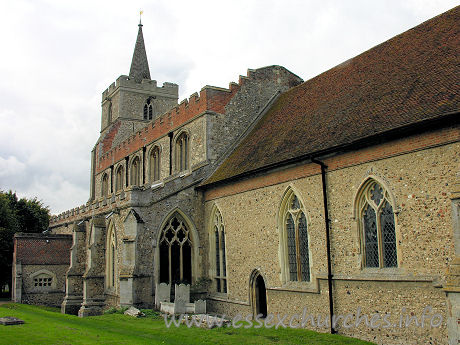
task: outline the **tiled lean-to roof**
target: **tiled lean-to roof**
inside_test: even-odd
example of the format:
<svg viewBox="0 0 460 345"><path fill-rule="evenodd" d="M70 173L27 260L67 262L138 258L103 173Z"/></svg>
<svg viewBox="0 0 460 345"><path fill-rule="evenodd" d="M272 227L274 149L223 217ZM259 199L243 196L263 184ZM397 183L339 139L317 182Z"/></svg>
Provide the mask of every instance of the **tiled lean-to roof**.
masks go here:
<svg viewBox="0 0 460 345"><path fill-rule="evenodd" d="M282 94L250 132L204 184L214 183L294 159L348 144L373 135L422 121L441 117L446 114L459 111L460 105L460 5L353 58Z"/></svg>

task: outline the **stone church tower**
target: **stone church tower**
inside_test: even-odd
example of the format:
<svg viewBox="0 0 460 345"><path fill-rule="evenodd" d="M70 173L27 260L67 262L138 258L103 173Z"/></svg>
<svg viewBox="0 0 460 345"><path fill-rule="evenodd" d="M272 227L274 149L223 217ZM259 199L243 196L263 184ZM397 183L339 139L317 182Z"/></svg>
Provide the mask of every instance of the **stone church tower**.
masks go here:
<svg viewBox="0 0 460 345"><path fill-rule="evenodd" d="M301 83L301 79L283 67L273 66L248 71L248 76L240 76L238 83L231 83L228 89L208 86L177 105L178 85L166 82L161 86L151 79L141 25L140 23L129 75L121 75L102 95L101 134L92 152L91 187L90 199L87 204L73 210L69 216L53 219L51 226L54 233L72 233L74 237L70 266L66 278L66 295L62 307L63 312L84 316L100 314L106 307L133 305L150 307L154 304L157 283L164 282L170 284L181 282L192 284L208 279L209 264L207 251L209 239L205 227L203 193L198 187L231 148L266 111L282 92Z"/></svg>
<svg viewBox="0 0 460 345"><path fill-rule="evenodd" d="M460 80L458 68L460 7L456 7L355 57L305 82L279 65L250 70L227 88L208 86L177 104L178 86L169 82L159 86L151 78L140 24L129 75L121 75L102 95L101 134L92 151L91 186L89 202L52 218L49 229L56 237L48 247L61 254L73 238L69 267L63 256L52 255L56 267L33 266L34 259L24 254L30 243L48 243L34 238L17 238L17 258L27 258L22 267L18 262L15 273L18 303L24 295L29 303L39 303L56 292L55 304L60 304L65 293L61 311L81 316L96 315L108 307L134 306L151 308L174 297L169 288L178 283L188 283L196 296L204 297L209 312L228 315L279 315L297 326L304 311L323 320L339 315L348 316L326 330L385 344L458 344L460 329L460 228L459 224ZM376 328L363 321L377 318L381 321ZM316 325L307 322L306 328L319 329Z"/></svg>

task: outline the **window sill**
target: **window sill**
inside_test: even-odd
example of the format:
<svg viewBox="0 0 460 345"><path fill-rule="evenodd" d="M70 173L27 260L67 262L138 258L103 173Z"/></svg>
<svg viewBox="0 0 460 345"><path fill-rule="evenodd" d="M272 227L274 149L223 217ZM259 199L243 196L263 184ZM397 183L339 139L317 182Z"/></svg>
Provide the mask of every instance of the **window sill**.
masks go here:
<svg viewBox="0 0 460 345"><path fill-rule="evenodd" d="M270 287L266 289L268 290L281 291L309 293L320 293L319 288L318 279L312 277L310 281L306 282L290 281L283 283L282 286L276 287Z"/></svg>
<svg viewBox="0 0 460 345"><path fill-rule="evenodd" d="M209 294L209 298L214 299L212 300L228 301L228 293L216 292L212 292Z"/></svg>
<svg viewBox="0 0 460 345"><path fill-rule="evenodd" d="M164 182L160 180L156 180L158 181L154 181L151 185L150 187L151 189L152 190L153 190L164 187Z"/></svg>
<svg viewBox="0 0 460 345"><path fill-rule="evenodd" d="M430 275L416 275L409 273L405 272L405 270L399 267L392 268L363 268L360 273L347 275L347 274L333 274L333 280L344 280L367 281L381 281L406 282L432 282L435 286L439 280L439 277Z"/></svg>

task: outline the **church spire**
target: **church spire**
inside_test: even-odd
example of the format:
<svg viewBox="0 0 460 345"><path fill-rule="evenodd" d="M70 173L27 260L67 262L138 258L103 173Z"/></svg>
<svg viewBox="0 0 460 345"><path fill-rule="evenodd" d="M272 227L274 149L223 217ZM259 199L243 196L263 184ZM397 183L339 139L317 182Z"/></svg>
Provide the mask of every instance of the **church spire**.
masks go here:
<svg viewBox="0 0 460 345"><path fill-rule="evenodd" d="M140 21L139 26L138 34L134 51L130 70L129 77L139 83L144 79L151 79L149 69L145 47L144 42L142 30L142 25Z"/></svg>

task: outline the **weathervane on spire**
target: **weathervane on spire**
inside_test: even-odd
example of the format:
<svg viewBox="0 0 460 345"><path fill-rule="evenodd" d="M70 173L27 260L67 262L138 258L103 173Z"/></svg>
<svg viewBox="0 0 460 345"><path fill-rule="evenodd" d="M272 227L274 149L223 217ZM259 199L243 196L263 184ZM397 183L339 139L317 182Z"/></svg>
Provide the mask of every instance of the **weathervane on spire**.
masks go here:
<svg viewBox="0 0 460 345"><path fill-rule="evenodd" d="M143 15L143 10L141 10L140 13L140 18L139 25L142 26L141 19L142 13Z"/></svg>

